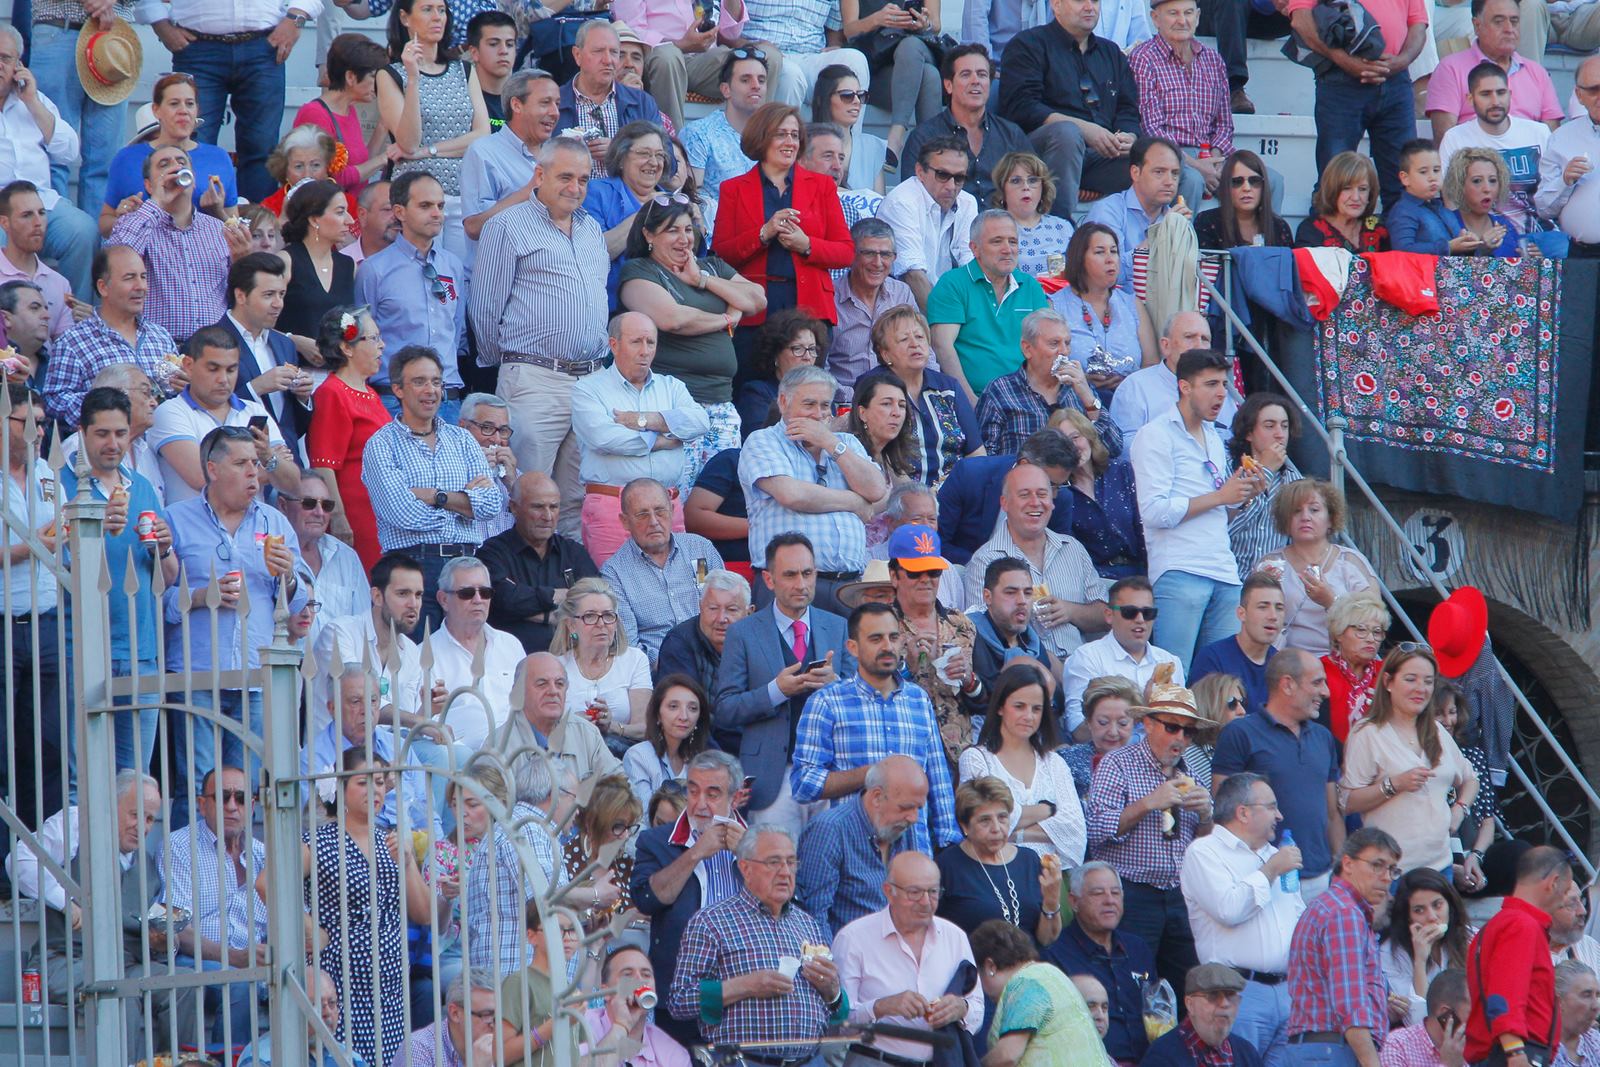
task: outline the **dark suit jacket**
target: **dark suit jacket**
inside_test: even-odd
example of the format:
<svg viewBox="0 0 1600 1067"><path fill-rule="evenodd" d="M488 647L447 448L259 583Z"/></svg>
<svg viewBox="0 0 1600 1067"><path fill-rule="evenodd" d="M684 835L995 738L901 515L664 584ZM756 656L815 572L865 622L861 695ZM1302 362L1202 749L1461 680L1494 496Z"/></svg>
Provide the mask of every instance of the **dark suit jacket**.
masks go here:
<svg viewBox="0 0 1600 1067"><path fill-rule="evenodd" d="M798 306L830 324L838 321L831 270L850 267L855 250L838 197L837 185L829 178L795 165L792 172L792 207L800 212L802 230L813 239L809 256L793 255ZM720 184L712 250L747 279L762 287L766 286L768 246L761 243L759 232L767 220L759 165L744 174L726 179ZM764 322L765 312L742 319L744 325L752 326Z"/></svg>
<svg viewBox="0 0 1600 1067"><path fill-rule="evenodd" d="M1000 511L998 488L1005 475L1017 462L1014 454L965 457L957 461L938 490L938 527L943 555L955 563L966 564L974 552L992 537ZM1048 525L1051 530L1064 535L1071 535L1073 504L1070 490L1064 488L1056 495L1055 508Z"/></svg>
<svg viewBox="0 0 1600 1067"><path fill-rule="evenodd" d="M739 734L738 754L746 775L755 777L748 809L758 812L774 803L789 768L793 731L805 704L797 698L772 706L766 687L794 658L779 636L775 603L770 605L730 626L725 639L713 703L713 723L715 730ZM812 606L808 660L822 659L829 651L834 652L834 673L846 678L856 671L854 660L845 649L846 623L842 617Z"/></svg>
<svg viewBox="0 0 1600 1067"><path fill-rule="evenodd" d="M661 125L661 114L655 99L642 90L619 83L615 85L616 105L619 128L633 121L647 121ZM557 132L592 125L587 115L579 116L574 80L559 86L559 112Z"/></svg>
<svg viewBox="0 0 1600 1067"><path fill-rule="evenodd" d="M998 112L1029 134L1042 127L1051 113L1059 113L1096 123L1113 132L1140 133L1137 87L1127 58L1113 42L1092 34L1084 51L1055 19L1045 24L1019 32L1005 48L1002 64L1005 73L998 90Z"/></svg>
<svg viewBox="0 0 1600 1067"><path fill-rule="evenodd" d="M240 346L240 364L235 393L241 400L256 400L264 405L277 423L285 443L298 457L300 437L309 429L310 413L292 394L283 393L285 400L281 417L268 399L254 397L248 383L271 368L260 365L249 343L228 316L224 316L217 324L237 340ZM289 336L271 329L267 335L268 346L279 365L299 365L298 351Z"/></svg>

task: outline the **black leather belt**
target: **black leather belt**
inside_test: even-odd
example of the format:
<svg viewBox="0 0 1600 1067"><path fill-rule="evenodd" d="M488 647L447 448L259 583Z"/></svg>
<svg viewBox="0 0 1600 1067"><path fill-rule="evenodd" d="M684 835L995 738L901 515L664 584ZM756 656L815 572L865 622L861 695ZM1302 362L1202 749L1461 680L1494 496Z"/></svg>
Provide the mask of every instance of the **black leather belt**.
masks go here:
<svg viewBox="0 0 1600 1067"><path fill-rule="evenodd" d="M816 1056L814 1052L806 1055L786 1058L761 1054L747 1051L742 1054L742 1058L749 1062L761 1064L765 1067L791 1067L808 1062Z"/></svg>
<svg viewBox="0 0 1600 1067"><path fill-rule="evenodd" d="M403 547L397 550L410 554L450 558L475 554L482 546L474 543L423 543L415 545Z"/></svg>
<svg viewBox="0 0 1600 1067"><path fill-rule="evenodd" d="M271 33L271 29L263 29L255 31L245 31L222 34L209 34L183 28L198 41L213 43L234 44L241 44L267 37Z"/></svg>
<svg viewBox="0 0 1600 1067"><path fill-rule="evenodd" d="M1292 1044L1315 1043L1335 1043L1340 1044L1345 1043L1346 1039L1343 1032L1335 1031L1309 1031L1291 1035L1288 1039L1288 1043Z"/></svg>
<svg viewBox="0 0 1600 1067"><path fill-rule="evenodd" d="M919 1060L909 1057L895 1055L869 1045L859 1044L852 1044L849 1049L851 1054L880 1061L893 1067L928 1067L929 1061Z"/></svg>
<svg viewBox="0 0 1600 1067"><path fill-rule="evenodd" d="M502 364L519 364L535 366L565 374L572 377L581 377L601 368L603 364L603 357L589 360L570 360L562 361L543 355L519 353L505 353L502 357Z"/></svg>
<svg viewBox="0 0 1600 1067"><path fill-rule="evenodd" d="M1286 981L1286 975L1268 972L1255 971L1240 967L1233 968L1246 980L1269 986L1276 985Z"/></svg>
<svg viewBox="0 0 1600 1067"><path fill-rule="evenodd" d="M57 27L69 31L79 31L86 24L86 20L71 20L59 17L46 18L42 17L33 19L34 25L43 25Z"/></svg>

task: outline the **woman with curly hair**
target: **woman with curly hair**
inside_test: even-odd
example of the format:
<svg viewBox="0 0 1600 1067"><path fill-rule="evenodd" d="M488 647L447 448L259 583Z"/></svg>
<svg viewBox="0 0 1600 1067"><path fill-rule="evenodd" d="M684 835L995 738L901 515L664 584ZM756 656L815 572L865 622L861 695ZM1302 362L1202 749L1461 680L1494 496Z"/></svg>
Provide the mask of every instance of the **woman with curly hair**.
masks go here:
<svg viewBox="0 0 1600 1067"><path fill-rule="evenodd" d="M751 350L749 365L751 376L740 388L736 402L743 437L767 425L778 395L778 384L789 371L801 365L818 365L828 336L826 325L804 308L791 307L770 314L757 332Z"/></svg>
<svg viewBox="0 0 1600 1067"><path fill-rule="evenodd" d="M1016 222L1019 240L1018 269L1033 275L1045 275L1050 254L1064 255L1074 230L1072 222L1050 213L1056 194L1055 180L1043 160L1029 151L1006 153L993 170L994 191L989 200L989 205L1007 211Z"/></svg>
<svg viewBox="0 0 1600 1067"><path fill-rule="evenodd" d="M348 150L317 125L309 124L294 127L286 134L268 157L265 165L269 174L280 188L262 200L261 205L283 219L288 196L306 182L321 180L334 180L348 166ZM355 197L347 188L345 192L346 207L351 220L350 238L358 236L355 225L358 209Z"/></svg>
<svg viewBox="0 0 1600 1067"><path fill-rule="evenodd" d="M1445 202L1455 208L1465 229L1479 239L1479 246L1469 255L1508 258L1521 255L1521 238L1513 221L1495 209L1509 190L1511 181L1508 167L1499 151L1482 147L1467 147L1454 153L1443 177L1441 195Z"/></svg>

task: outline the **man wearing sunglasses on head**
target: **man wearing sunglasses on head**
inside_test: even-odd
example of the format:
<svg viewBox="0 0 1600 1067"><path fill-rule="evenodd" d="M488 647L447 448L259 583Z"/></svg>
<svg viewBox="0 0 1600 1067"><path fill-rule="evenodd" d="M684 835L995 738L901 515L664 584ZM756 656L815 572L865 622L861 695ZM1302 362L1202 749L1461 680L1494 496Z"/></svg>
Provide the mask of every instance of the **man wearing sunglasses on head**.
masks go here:
<svg viewBox="0 0 1600 1067"><path fill-rule="evenodd" d="M1173 682L1183 685L1184 671L1176 656L1152 644L1150 638L1157 613L1150 584L1143 576L1134 576L1117 581L1110 589L1105 617L1110 630L1105 636L1082 645L1071 653L1065 667L1064 684L1066 707L1066 727L1076 735L1083 723L1082 695L1091 680L1105 676L1126 677L1142 692L1160 664L1173 664Z"/></svg>

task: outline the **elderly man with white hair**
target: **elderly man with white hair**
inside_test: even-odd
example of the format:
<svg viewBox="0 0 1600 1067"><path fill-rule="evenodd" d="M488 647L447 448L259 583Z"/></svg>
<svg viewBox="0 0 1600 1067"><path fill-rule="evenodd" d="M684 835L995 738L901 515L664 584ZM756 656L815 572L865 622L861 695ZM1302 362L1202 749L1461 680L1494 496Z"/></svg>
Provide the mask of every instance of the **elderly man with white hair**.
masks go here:
<svg viewBox="0 0 1600 1067"><path fill-rule="evenodd" d="M146 434L152 424L158 403L156 390L146 372L135 363L118 363L101 368L89 383L89 388L108 387L117 389L128 396L131 408L129 443L125 463L129 468L145 477L155 489L160 498L165 501L164 480L158 455L148 442ZM63 456L68 467L75 467L80 438L75 432L61 443Z"/></svg>
<svg viewBox="0 0 1600 1067"><path fill-rule="evenodd" d="M1130 439L1147 423L1177 403L1179 394L1176 365L1183 353L1193 349L1211 348L1211 331L1205 316L1197 311L1179 311L1170 316L1158 341L1161 360L1129 374L1116 389L1111 402L1111 416L1123 437ZM1216 421L1219 432L1226 436L1238 405L1230 393L1225 399Z"/></svg>
<svg viewBox="0 0 1600 1067"><path fill-rule="evenodd" d="M725 569L714 569L706 575L702 584L697 614L675 625L660 642L654 677L659 679L675 673L694 678L708 694L714 692L716 675L729 626L748 614L751 601L750 585L742 576ZM710 708L702 708L702 714L709 716Z"/></svg>
<svg viewBox="0 0 1600 1067"><path fill-rule="evenodd" d="M332 977L320 967L311 965L306 968L306 994L311 1003L316 1006L320 1019L330 1033L337 1032L342 1016L342 1004L339 990ZM334 1047L320 1041L316 1027L307 1024L308 1055L306 1061L312 1067L340 1067L345 1061L334 1051ZM268 1032L243 1051L234 1067L268 1067L272 1062L273 1035ZM367 1067L367 1062L348 1048L341 1048L337 1051L347 1058L351 1067Z"/></svg>
<svg viewBox="0 0 1600 1067"><path fill-rule="evenodd" d="M475 685L481 696L464 693L447 703L443 720L458 744L476 752L508 717L516 671L524 656L522 645L514 636L487 624L493 593L489 571L476 556L462 556L451 559L440 573L437 596L444 610L444 624L433 637L434 675L449 694ZM481 656L482 676L475 673Z"/></svg>
<svg viewBox="0 0 1600 1067"><path fill-rule="evenodd" d="M897 484L891 489L883 514L888 523L888 534L901 526L919 525L938 530L938 499L933 489L921 481L908 481ZM936 596L940 605L951 611L964 611L968 604L965 586L965 566L952 562L941 573ZM889 539L886 535L883 541L868 549L868 560L889 560Z"/></svg>
<svg viewBox="0 0 1600 1067"><path fill-rule="evenodd" d="M517 458L510 445L513 434L508 403L495 394L474 391L463 399L458 424L469 432L483 450L492 476L506 493L509 500L518 479ZM508 509L485 518L474 518L470 524L482 542L510 528L514 523L513 513Z"/></svg>
<svg viewBox="0 0 1600 1067"><path fill-rule="evenodd" d="M1122 434L1102 404L1081 363L1070 358L1072 338L1071 327L1064 316L1054 308L1042 308L1028 314L1021 324L1021 346L1024 362L1020 369L993 379L977 401L976 413L988 454L1015 454L1030 435L1049 426L1051 414L1066 407L1082 411L1094 422L1108 451L1114 456L1122 451Z"/></svg>

